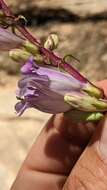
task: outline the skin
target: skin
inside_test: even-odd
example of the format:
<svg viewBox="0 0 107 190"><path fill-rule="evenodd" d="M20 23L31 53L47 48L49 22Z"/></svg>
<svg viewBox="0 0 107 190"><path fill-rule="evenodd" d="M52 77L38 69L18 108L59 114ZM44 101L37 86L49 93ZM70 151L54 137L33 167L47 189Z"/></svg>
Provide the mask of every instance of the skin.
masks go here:
<svg viewBox="0 0 107 190"><path fill-rule="evenodd" d="M74 125L70 119L63 114L59 114L55 116L52 116L44 128L34 144L31 149L20 170L13 185L12 184L11 190L107 190L107 129L107 118L106 114L102 121L96 125L90 124L92 123ZM103 89L106 97L107 95L107 80L98 83L97 85Z"/></svg>

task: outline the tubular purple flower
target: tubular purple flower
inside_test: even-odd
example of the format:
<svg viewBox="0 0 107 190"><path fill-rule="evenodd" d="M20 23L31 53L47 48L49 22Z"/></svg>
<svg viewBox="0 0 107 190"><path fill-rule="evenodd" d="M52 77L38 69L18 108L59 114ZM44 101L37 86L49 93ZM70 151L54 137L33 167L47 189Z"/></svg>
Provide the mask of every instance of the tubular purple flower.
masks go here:
<svg viewBox="0 0 107 190"><path fill-rule="evenodd" d="M0 50L2 51L6 50L4 51L8 51L15 48L19 48L23 45L24 41L23 39L17 36L7 29L4 29L0 27Z"/></svg>
<svg viewBox="0 0 107 190"><path fill-rule="evenodd" d="M27 60L27 63L22 67L21 71L24 77L19 81L18 86L17 97L19 100L15 107L18 114L20 115L28 108L35 108L40 110L46 112L54 114L62 112L66 112L71 114L72 119L80 122L83 121L97 121L102 118L104 114L107 109L107 101L104 96L103 91L92 84L87 78L83 76L66 60L67 56L61 57L55 54L53 51L58 45L58 38L56 34L51 34L47 39L44 45L37 39L27 30L25 26L25 22L20 22L20 18L24 18L21 16L17 17L13 15L11 11L4 1L5 0L0 0L1 23L0 32L0 49L2 50L9 51L9 56L16 61L25 63ZM13 31L17 29L21 37L17 36L16 34L11 32L10 30L4 29L10 27ZM59 67L63 69L64 72L57 71L54 69ZM52 67L51 69L48 67ZM66 72L70 74L66 74Z"/></svg>
<svg viewBox="0 0 107 190"><path fill-rule="evenodd" d="M23 78L19 81L18 86L19 88L17 94L17 98L21 101L16 104L15 108L18 114L21 115L24 111L26 109L32 107L40 110L44 112L46 112L54 114L62 112L65 112L73 108L71 105L64 101L64 96L69 93L78 94L78 93L82 94L82 89L84 89L88 84L88 83L78 80L72 76L55 70L44 67L39 66L34 62L33 58L30 58L26 64L22 67L21 71L23 75Z"/></svg>

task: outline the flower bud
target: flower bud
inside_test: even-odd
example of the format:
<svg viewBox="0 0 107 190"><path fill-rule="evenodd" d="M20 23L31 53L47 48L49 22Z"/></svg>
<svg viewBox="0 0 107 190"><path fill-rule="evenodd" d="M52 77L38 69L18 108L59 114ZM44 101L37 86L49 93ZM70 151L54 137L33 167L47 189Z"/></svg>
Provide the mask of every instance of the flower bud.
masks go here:
<svg viewBox="0 0 107 190"><path fill-rule="evenodd" d="M94 112L99 111L103 111L107 110L107 101L105 100L95 98L97 97L92 97L86 94L78 93L75 92L74 94L73 92L70 94L66 94L64 97L65 102L69 104L78 110L88 111L92 112L96 111Z"/></svg>
<svg viewBox="0 0 107 190"><path fill-rule="evenodd" d="M97 87L90 83L88 83L83 89L83 91L87 93L88 95L95 96L97 98L102 98L103 96L103 91Z"/></svg>
<svg viewBox="0 0 107 190"><path fill-rule="evenodd" d="M32 58L32 54L31 53L26 51L23 49L13 49L15 50L11 50L9 53L9 57L13 59L14 61L19 62L26 62L31 56ZM41 55L39 54L35 54L34 61L36 61L38 64L43 62L43 59Z"/></svg>
<svg viewBox="0 0 107 190"><path fill-rule="evenodd" d="M39 47L38 47L27 40L26 40L24 44L23 43L23 47L26 48L24 49L33 55L35 56L35 55L39 53Z"/></svg>
<svg viewBox="0 0 107 190"><path fill-rule="evenodd" d="M14 61L21 62L26 62L29 58L31 55L30 53L24 50L20 49L13 49L15 50L11 50L9 53L9 57L13 59Z"/></svg>
<svg viewBox="0 0 107 190"><path fill-rule="evenodd" d="M95 121L95 122L101 120L104 116L105 115L99 112L94 112L96 113L91 113L87 116L86 121L90 122Z"/></svg>
<svg viewBox="0 0 107 190"><path fill-rule="evenodd" d="M76 123L80 122L78 123L83 122L81 123L86 122L95 122L101 120L104 116L104 114L99 112L93 112L95 113L90 112L86 112L77 110L73 110L75 109L69 111L65 113L64 112L65 116L69 117L72 121L72 122Z"/></svg>
<svg viewBox="0 0 107 190"><path fill-rule="evenodd" d="M59 43L59 39L57 35L56 34L52 34L50 35L49 35L44 44L44 47L47 49L52 50L56 49Z"/></svg>

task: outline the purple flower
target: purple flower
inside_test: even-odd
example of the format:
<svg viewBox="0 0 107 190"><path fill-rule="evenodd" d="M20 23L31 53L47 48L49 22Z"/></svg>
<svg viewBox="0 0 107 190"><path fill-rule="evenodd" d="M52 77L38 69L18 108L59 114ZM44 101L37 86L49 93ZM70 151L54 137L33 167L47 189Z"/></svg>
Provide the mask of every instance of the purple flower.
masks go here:
<svg viewBox="0 0 107 190"><path fill-rule="evenodd" d="M21 22L17 22L15 27L19 32L24 38L19 37L13 33L6 29L0 28L0 46L1 50L7 50L16 49L16 52L10 51L10 56L17 61L21 61L25 62L29 57L33 56L33 58L30 58L26 64L22 67L21 71L24 77L19 81L18 86L17 97L19 100L15 107L18 114L20 115L28 108L35 108L45 112L57 114L55 113L66 112L70 110L72 111L72 115L73 121L76 115L76 122L79 115L80 121L84 116L86 121L96 121L102 118L103 112L107 111L107 101L103 95L103 91L94 86L88 79L83 76L74 68L67 62L65 58L66 56L62 58L58 56L52 51L57 47L58 43L56 36L51 35L51 36L43 46L38 39L35 38L26 28ZM16 21L21 21L16 19L20 18L18 17L16 18L8 7L3 0L0 0L0 8L5 16L9 18L13 18L13 22ZM71 75L69 75L49 68L49 66L62 68L64 72L65 71ZM37 64L41 64L41 66L35 65L35 59ZM22 48L19 52L16 48ZM4 24L5 27L5 21Z"/></svg>
<svg viewBox="0 0 107 190"><path fill-rule="evenodd" d="M22 67L21 71L23 75L23 78L19 81L18 86L19 88L17 93L17 97L20 101L16 104L15 108L18 114L21 115L24 111L26 109L31 107L35 108L44 112L56 114L56 113L65 112L71 109L73 107L64 101L64 98L65 94L70 93L81 93L81 89L85 87L87 85L86 81L85 83L80 81L69 75L55 70L40 66L36 65L32 58L30 58L30 60Z"/></svg>
<svg viewBox="0 0 107 190"><path fill-rule="evenodd" d="M3 50L7 51L12 49L21 47L23 45L24 41L23 39L17 36L10 31L6 29L0 28L0 50L5 51Z"/></svg>

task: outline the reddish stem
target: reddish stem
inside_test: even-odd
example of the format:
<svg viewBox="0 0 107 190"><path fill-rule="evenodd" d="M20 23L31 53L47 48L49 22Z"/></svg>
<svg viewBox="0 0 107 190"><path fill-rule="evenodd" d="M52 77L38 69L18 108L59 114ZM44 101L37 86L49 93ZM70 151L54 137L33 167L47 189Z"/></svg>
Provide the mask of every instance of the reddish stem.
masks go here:
<svg viewBox="0 0 107 190"><path fill-rule="evenodd" d="M32 35L28 30L24 27L17 26L17 28L24 37L34 44L36 44L39 48L40 46L40 50L42 54L45 58L48 57L49 59L50 61L51 59L52 66L58 67L59 66L61 67L71 75L77 79L83 82L87 82L88 80L83 76L74 68L69 64L67 63L63 60L61 59L63 58L59 57L56 55L51 51L43 47L42 46L40 42L33 36ZM6 16L10 16L14 17L14 16L9 8L3 0L0 0L1 7L3 11Z"/></svg>

